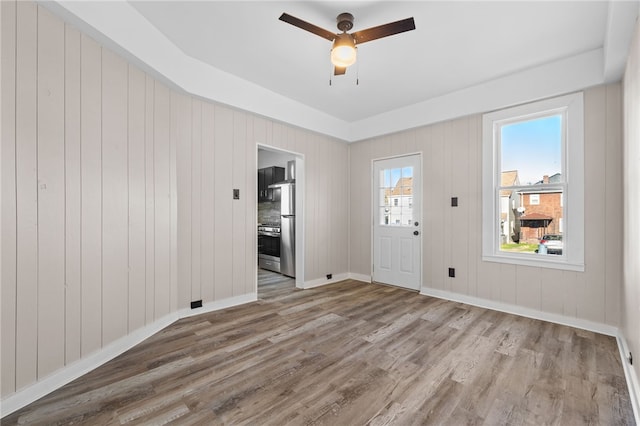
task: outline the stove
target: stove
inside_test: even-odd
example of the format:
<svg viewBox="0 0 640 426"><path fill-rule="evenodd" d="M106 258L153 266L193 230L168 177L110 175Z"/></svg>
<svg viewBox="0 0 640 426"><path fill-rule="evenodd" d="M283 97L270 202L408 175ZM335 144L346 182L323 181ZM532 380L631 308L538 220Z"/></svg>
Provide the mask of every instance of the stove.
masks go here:
<svg viewBox="0 0 640 426"><path fill-rule="evenodd" d="M257 229L258 231L258 235L268 235L279 236L281 231L280 224L278 223L262 223L264 224L259 224Z"/></svg>
<svg viewBox="0 0 640 426"><path fill-rule="evenodd" d="M257 226L258 242L258 265L260 268L276 272L280 272L280 262L281 230L280 223L262 223Z"/></svg>

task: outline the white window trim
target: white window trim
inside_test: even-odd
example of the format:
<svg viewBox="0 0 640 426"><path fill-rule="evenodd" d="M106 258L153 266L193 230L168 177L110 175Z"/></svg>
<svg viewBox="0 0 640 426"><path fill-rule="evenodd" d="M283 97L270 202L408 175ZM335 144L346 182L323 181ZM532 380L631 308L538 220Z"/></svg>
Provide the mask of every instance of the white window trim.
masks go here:
<svg viewBox="0 0 640 426"><path fill-rule="evenodd" d="M530 193L529 196L529 205L539 205L540 203L540 194L538 193ZM535 196L536 201L534 204L533 199L534 199L533 196Z"/></svg>
<svg viewBox="0 0 640 426"><path fill-rule="evenodd" d="M483 180L482 259L486 261L569 270L584 271L584 118L583 92L572 94L544 100L488 113L483 116ZM500 185L500 165L496 134L500 125L548 115L553 113L562 113L566 132L563 136L562 156L564 161L562 172L565 180L563 198L564 210L563 255L541 256L500 251L499 232L500 227L499 198L496 188Z"/></svg>

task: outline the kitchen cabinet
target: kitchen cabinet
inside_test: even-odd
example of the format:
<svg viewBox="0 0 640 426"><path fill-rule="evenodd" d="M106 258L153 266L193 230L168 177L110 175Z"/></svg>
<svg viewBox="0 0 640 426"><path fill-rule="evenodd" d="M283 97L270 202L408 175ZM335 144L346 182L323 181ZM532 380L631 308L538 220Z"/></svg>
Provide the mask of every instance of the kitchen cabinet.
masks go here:
<svg viewBox="0 0 640 426"><path fill-rule="evenodd" d="M274 193L275 189L269 187L271 184L283 181L285 178L285 168L273 166L271 167L263 168L258 170L258 202L274 201Z"/></svg>

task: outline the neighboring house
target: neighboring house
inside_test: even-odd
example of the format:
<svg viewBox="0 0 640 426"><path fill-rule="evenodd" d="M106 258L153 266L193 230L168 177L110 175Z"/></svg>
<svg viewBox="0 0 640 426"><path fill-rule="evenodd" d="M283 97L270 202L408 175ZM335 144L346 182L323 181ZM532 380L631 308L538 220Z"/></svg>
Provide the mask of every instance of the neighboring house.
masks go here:
<svg viewBox="0 0 640 426"><path fill-rule="evenodd" d="M403 224L407 225L411 224L413 217L412 213L413 197L412 191L413 187L413 177L404 177L399 179L394 187L390 188L385 191L385 224Z"/></svg>
<svg viewBox="0 0 640 426"><path fill-rule="evenodd" d="M520 205L520 201L516 191L504 189L500 191L500 206L501 228L501 244L508 243L513 241L512 237L517 231L517 224L516 220L517 210ZM512 186L516 186L520 185L517 169L510 171L505 171L501 173L501 187Z"/></svg>
<svg viewBox="0 0 640 426"><path fill-rule="evenodd" d="M554 183L559 183L561 179L561 174L557 173L551 176L545 175L542 180L535 183L531 189L524 190L520 190L519 193L521 200L521 204L524 208L524 214L520 217L521 225L521 238L522 242L535 243L545 234L562 234L563 230L563 199L561 190L547 190L533 187L536 185Z"/></svg>

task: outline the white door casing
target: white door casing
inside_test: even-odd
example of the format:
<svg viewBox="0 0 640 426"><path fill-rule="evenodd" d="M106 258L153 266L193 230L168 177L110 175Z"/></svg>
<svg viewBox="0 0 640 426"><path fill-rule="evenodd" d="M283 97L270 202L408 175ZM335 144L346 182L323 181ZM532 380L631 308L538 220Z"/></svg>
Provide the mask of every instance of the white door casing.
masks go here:
<svg viewBox="0 0 640 426"><path fill-rule="evenodd" d="M415 154L373 161L373 250L372 281L389 284L419 291L421 284L421 250L422 246L421 199L421 154Z"/></svg>

